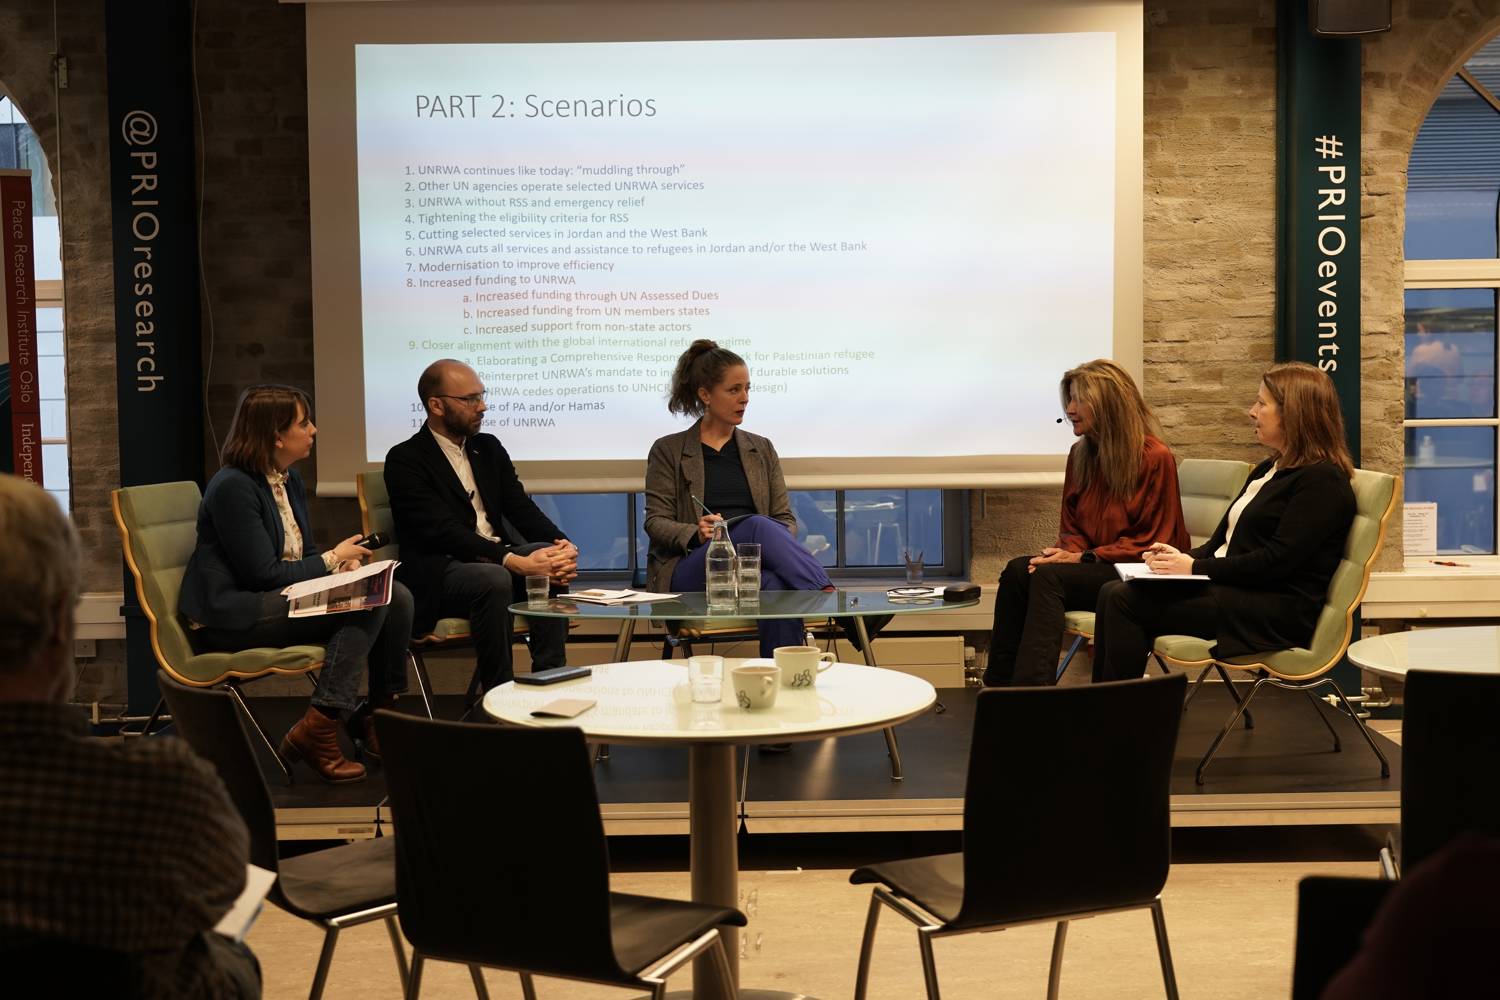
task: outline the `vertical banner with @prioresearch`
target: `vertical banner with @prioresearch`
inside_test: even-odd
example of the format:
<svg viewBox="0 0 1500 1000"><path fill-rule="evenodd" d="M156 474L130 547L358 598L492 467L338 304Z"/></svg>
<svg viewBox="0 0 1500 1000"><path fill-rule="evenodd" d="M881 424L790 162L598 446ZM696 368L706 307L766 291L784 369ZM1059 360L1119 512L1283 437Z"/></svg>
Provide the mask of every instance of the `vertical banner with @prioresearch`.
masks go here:
<svg viewBox="0 0 1500 1000"><path fill-rule="evenodd" d="M422 422L414 384L430 360L453 356L474 365L491 394L486 424L519 460L641 459L651 438L674 428L663 403L673 363L692 340L709 337L746 357L756 401L752 427L774 438L783 457L1062 454L1069 439L1053 422L1059 374L1083 360L1113 353L1116 35L1085 33L943 37L526 44L358 44L355 49L366 460L375 461Z"/></svg>

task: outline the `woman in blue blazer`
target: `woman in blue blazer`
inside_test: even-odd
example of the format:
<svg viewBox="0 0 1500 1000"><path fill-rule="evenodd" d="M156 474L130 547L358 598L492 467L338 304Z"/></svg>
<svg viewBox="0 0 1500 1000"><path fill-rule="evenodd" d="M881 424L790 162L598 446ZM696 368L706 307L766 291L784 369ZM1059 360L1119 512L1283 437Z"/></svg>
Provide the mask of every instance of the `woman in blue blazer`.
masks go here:
<svg viewBox="0 0 1500 1000"><path fill-rule="evenodd" d="M360 781L366 769L343 756L336 736L340 713L356 713L360 682L368 667L370 703L351 720L351 733L373 760L380 757L367 709L390 705L406 686L405 661L413 611L411 594L395 582L390 604L372 610L292 619L282 589L291 584L355 567L370 554L353 535L322 554L312 540L304 486L293 464L311 454L316 431L307 394L290 386L260 385L247 388L240 398L221 456L222 467L209 483L198 514L196 547L184 576L178 605L196 649L207 651L313 644L325 646L327 656L308 710L283 739L280 752L290 760L303 759L327 782Z"/></svg>
<svg viewBox="0 0 1500 1000"><path fill-rule="evenodd" d="M1258 442L1274 453L1258 466L1207 542L1187 552L1159 542L1148 549L1143 559L1155 574L1208 576L1208 582L1109 583L1101 590L1096 607L1094 681L1140 677L1157 635L1183 634L1215 639L1214 656L1229 657L1308 645L1357 509L1351 483L1353 469L1336 391L1327 374L1308 364L1287 361L1266 370L1250 413Z"/></svg>

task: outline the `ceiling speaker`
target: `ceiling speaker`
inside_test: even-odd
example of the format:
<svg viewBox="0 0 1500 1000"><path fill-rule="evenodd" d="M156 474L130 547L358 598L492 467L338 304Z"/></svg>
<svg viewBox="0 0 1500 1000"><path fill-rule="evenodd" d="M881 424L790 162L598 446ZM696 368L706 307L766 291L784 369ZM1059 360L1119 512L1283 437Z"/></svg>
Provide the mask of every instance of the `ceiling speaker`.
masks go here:
<svg viewBox="0 0 1500 1000"><path fill-rule="evenodd" d="M1355 36L1389 31L1392 23L1391 0L1310 0L1309 12L1311 29L1315 35L1336 37Z"/></svg>

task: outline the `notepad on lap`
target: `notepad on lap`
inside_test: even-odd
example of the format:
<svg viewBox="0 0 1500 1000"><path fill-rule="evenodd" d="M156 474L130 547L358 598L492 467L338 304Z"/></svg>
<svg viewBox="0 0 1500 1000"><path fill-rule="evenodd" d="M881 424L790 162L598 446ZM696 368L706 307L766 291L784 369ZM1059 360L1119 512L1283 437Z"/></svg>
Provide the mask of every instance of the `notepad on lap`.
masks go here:
<svg viewBox="0 0 1500 1000"><path fill-rule="evenodd" d="M1209 581L1210 577L1200 574L1154 574L1147 564L1143 562L1136 563L1115 563L1115 568L1121 579L1130 582L1145 581Z"/></svg>

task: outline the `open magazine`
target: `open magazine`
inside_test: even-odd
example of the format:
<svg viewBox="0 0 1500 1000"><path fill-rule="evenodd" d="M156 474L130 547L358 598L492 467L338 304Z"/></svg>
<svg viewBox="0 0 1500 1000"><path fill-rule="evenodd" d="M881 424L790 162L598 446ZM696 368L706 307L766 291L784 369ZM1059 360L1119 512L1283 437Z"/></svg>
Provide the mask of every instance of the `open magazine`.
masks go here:
<svg viewBox="0 0 1500 1000"><path fill-rule="evenodd" d="M364 610L385 605L390 602L397 561L388 559L374 562L354 570L332 574L288 586L281 592L289 601L288 617L307 617L335 613Z"/></svg>

